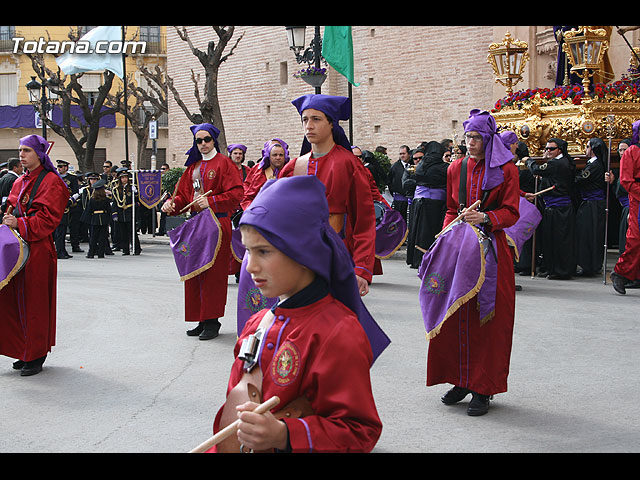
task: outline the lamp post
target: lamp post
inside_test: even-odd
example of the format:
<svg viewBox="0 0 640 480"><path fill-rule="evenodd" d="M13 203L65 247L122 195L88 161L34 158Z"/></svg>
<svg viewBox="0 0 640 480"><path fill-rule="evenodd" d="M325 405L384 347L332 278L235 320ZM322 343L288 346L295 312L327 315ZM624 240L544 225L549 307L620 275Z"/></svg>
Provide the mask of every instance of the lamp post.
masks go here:
<svg viewBox="0 0 640 480"><path fill-rule="evenodd" d="M487 60L491 65L496 76L496 82L506 86L507 94L513 94L513 87L523 79L522 75L526 64L529 59L528 48L528 43L517 40L512 40L510 32L507 31L503 40L499 43L492 43L489 47L489 53Z"/></svg>
<svg viewBox="0 0 640 480"><path fill-rule="evenodd" d="M47 139L47 127L43 117L46 117L51 110L59 97L56 90L58 87L58 83L55 79L43 80L42 84L37 81L35 76L31 76L31 81L25 85L29 94L29 101L34 107L34 109L40 113L42 125L42 135L45 140ZM44 68L41 66L41 78L44 78Z"/></svg>
<svg viewBox="0 0 640 480"><path fill-rule="evenodd" d="M320 26L314 26L314 36L308 48L304 50L306 26L286 26L287 36L289 44L289 48L294 52L298 64L306 63L311 67L312 63L318 71L321 67L321 61L325 60L321 56L322 46L322 40L320 32ZM304 80L315 88L315 93L320 95L322 82L326 79L326 75L312 75L307 78L302 77Z"/></svg>
<svg viewBox="0 0 640 480"><path fill-rule="evenodd" d="M583 79L583 86L585 94L589 93L590 82L589 77L601 68L601 62L605 52L609 47L609 42L607 39L607 33L605 29L599 29L588 26L580 26L577 30L573 29L564 33L565 40L562 46L563 51L567 54L572 65L571 70Z"/></svg>

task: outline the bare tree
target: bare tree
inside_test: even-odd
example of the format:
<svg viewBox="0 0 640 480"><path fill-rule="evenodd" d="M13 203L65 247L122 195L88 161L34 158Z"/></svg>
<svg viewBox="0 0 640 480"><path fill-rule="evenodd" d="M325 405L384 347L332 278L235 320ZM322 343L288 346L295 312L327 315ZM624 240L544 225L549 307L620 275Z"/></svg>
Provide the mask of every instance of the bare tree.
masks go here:
<svg viewBox="0 0 640 480"><path fill-rule="evenodd" d="M132 130L137 139L137 168L146 169L154 167L144 155L149 137L149 124L152 119L156 119L163 113L168 113L167 100L167 87L165 79L165 72L157 65L152 72L145 66L139 66L138 70L147 81L147 90L135 84L128 74L127 79L127 94L126 111L123 91L119 90L117 94L109 97L109 104L120 113L127 116Z"/></svg>
<svg viewBox="0 0 640 480"><path fill-rule="evenodd" d="M213 123L221 132L218 140L221 150L226 150L226 138L223 120L220 108L217 89L218 85L218 73L220 65L231 56L244 34L239 36L226 55L224 51L231 40L235 30L235 26L211 26L218 38L218 44L213 40L209 41L205 52L194 46L185 27L175 27L179 37L188 44L193 54L198 60L206 73L201 95L200 88L200 75L191 70L191 79L194 85L194 95L198 103L199 112L195 113L190 111L183 101L174 85L173 79L167 76L166 81L167 86L171 91L177 104L181 107L188 119L194 123Z"/></svg>

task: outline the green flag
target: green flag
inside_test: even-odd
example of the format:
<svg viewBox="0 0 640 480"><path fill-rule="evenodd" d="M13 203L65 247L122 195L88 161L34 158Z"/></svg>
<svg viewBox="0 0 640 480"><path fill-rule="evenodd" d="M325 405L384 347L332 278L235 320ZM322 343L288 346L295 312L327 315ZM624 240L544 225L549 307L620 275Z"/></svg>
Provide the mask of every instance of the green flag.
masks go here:
<svg viewBox="0 0 640 480"><path fill-rule="evenodd" d="M322 45L322 54L328 64L345 77L353 86L358 86L360 83L354 83L354 66L353 51L352 30L352 26L325 26Z"/></svg>

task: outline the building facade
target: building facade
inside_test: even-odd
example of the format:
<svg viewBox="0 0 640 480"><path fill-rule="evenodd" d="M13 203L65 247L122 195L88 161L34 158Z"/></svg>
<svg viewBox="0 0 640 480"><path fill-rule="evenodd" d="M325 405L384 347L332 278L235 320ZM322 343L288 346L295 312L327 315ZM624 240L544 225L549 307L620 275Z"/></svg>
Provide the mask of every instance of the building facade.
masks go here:
<svg viewBox="0 0 640 480"><path fill-rule="evenodd" d="M25 45L32 47L35 41L50 48L52 41L69 41L68 35L71 29L83 34L94 28L90 26L77 27L67 26L0 26L0 163L11 157L17 157L18 139L29 134L44 134L34 108L30 103L26 85L35 75L31 60L25 53ZM93 162L94 169L101 172L103 161L108 160L117 165L127 157L128 149L130 161L133 155L137 166L141 161L135 158L137 146L136 136L129 130L125 131L124 115L114 114L102 121ZM126 56L126 74L131 76L137 85L144 86L145 82L138 68L143 64L152 70L156 65L166 69L166 26L126 26L126 40L132 39L146 42L145 54L134 54ZM78 161L65 139L49 128L46 133L47 139L54 143L50 154L53 160L61 159L70 162L70 170L78 171ZM163 163L166 156L166 146L168 134L166 114L158 119L157 159ZM79 80L89 97L96 93L103 80L101 72L87 72ZM55 71L57 67L54 55L45 54L45 65ZM120 78L116 77L111 90L112 95L124 86ZM152 144L150 140L144 155L151 157ZM60 114L54 102L53 120Z"/></svg>

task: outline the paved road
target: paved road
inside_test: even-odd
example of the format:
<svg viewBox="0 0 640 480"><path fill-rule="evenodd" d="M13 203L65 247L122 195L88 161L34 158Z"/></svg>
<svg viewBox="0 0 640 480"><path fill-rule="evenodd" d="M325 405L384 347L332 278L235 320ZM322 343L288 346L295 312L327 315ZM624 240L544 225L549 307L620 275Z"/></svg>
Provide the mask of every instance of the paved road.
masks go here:
<svg viewBox="0 0 640 480"><path fill-rule="evenodd" d="M134 257L117 256L90 260L81 255L59 263L57 343L39 375L24 378L11 368L12 359L0 356L0 452L186 452L211 436L211 422L224 397L234 342L236 283L229 277L229 301L220 337L206 342L185 335L182 290L166 239L143 237L143 255ZM640 452L640 421L637 414L640 290L632 290L625 296L616 295L600 278L563 281L515 277L524 290L517 293L515 331L508 393L497 395L487 416L467 417L465 404L447 407L438 400L448 386L425 387L426 342L417 301L419 281L400 253L383 263L385 275L376 278L365 303L393 342L371 369L377 407L385 427L374 452Z"/></svg>

